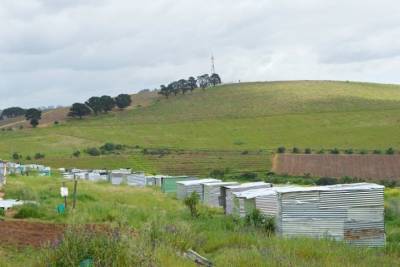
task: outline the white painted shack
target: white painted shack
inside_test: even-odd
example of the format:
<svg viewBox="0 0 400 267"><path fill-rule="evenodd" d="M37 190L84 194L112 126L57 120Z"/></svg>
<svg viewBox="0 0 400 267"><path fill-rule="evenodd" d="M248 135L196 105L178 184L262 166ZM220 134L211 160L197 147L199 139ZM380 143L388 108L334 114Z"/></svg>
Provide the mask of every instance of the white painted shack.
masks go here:
<svg viewBox="0 0 400 267"><path fill-rule="evenodd" d="M259 182L251 182L249 183L245 183L238 185L234 185L222 186L221 189L221 195L222 205L226 214L232 214L233 208L233 192L239 192L248 190L252 189L265 188L273 187L271 183Z"/></svg>
<svg viewBox="0 0 400 267"><path fill-rule="evenodd" d="M221 192L221 187L223 186L234 185L238 185L238 183L236 182L216 182L212 183L204 183L203 186L203 203L211 207L222 207Z"/></svg>
<svg viewBox="0 0 400 267"><path fill-rule="evenodd" d="M207 179L189 180L176 182L177 186L177 198L179 199L183 199L192 194L192 192L196 192L199 196L202 201L203 195L203 184L206 183L221 182L221 180L210 178Z"/></svg>
<svg viewBox="0 0 400 267"><path fill-rule="evenodd" d="M306 236L318 238L331 238L337 240L342 240L348 243L356 245L362 245L374 247L381 247L385 245L384 206L384 186L368 183L359 183L355 184L351 184L327 186L303 187L277 187L273 188L272 193L255 197L255 207L265 214L275 216L277 229L277 233L287 237Z"/></svg>
<svg viewBox="0 0 400 267"><path fill-rule="evenodd" d="M109 178L111 182L111 184L116 185L118 185L126 183L127 179L127 176L131 174L131 170L129 169L118 169L120 170L115 170L111 171Z"/></svg>

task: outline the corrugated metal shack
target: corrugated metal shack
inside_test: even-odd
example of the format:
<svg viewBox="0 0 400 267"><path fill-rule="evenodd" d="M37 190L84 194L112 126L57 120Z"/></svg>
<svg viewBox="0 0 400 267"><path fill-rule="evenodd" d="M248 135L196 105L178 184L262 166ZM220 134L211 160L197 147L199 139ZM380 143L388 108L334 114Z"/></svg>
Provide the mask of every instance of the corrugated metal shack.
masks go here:
<svg viewBox="0 0 400 267"><path fill-rule="evenodd" d="M127 181L128 185L133 186L145 187L147 184L147 179L144 173L134 173L127 176Z"/></svg>
<svg viewBox="0 0 400 267"><path fill-rule="evenodd" d="M384 206L384 187L380 185L367 183L360 183L356 184L350 184L329 186L307 187L276 187L272 190L276 193L256 197L256 207L265 214L276 216L277 233L287 237L302 236L307 236L319 238L329 237L338 240L343 240L349 244L381 247L385 245Z"/></svg>
<svg viewBox="0 0 400 267"><path fill-rule="evenodd" d="M184 176L163 176L161 179L161 191L165 193L176 193L177 189L177 182L182 181L190 180L194 180L195 179L194 177Z"/></svg>
<svg viewBox="0 0 400 267"><path fill-rule="evenodd" d="M221 187L223 186L234 185L238 185L238 183L236 182L217 182L213 183L204 183L203 186L203 203L211 207L222 207L221 192Z"/></svg>
<svg viewBox="0 0 400 267"><path fill-rule="evenodd" d="M177 198L179 199L183 199L187 197L193 193L191 192L196 192L200 197L201 200L203 200L203 184L206 183L221 182L221 180L210 178L206 179L201 179L195 180L181 181L177 182Z"/></svg>
<svg viewBox="0 0 400 267"><path fill-rule="evenodd" d="M256 196L270 195L275 193L274 188L270 187L272 188L265 188L253 189L245 191L237 192L233 192L233 209L232 214L239 217L244 217L247 215L245 214L250 214L255 208L256 210Z"/></svg>
<svg viewBox="0 0 400 267"><path fill-rule="evenodd" d="M123 184L127 182L127 176L131 174L131 170L129 169L118 169L120 170L115 170L111 171L109 178L111 182L111 184L116 185L118 185Z"/></svg>
<svg viewBox="0 0 400 267"><path fill-rule="evenodd" d="M7 165L6 162L0 160L0 188L5 184L6 184L7 169Z"/></svg>
<svg viewBox="0 0 400 267"><path fill-rule="evenodd" d="M234 185L222 186L221 189L221 195L222 205L226 214L231 214L233 210L233 192L239 192L248 190L252 189L263 188L267 188L272 187L272 184L263 182L253 182L249 183L245 183L238 185Z"/></svg>

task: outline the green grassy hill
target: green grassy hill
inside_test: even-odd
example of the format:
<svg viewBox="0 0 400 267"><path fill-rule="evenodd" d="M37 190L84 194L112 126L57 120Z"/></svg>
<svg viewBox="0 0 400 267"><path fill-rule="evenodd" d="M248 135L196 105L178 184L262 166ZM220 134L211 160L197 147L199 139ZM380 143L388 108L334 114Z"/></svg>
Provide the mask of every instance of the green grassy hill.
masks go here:
<svg viewBox="0 0 400 267"><path fill-rule="evenodd" d="M220 86L181 95L167 99L155 96L154 92L150 97L133 97L135 108L122 112L118 111L105 115L79 120L69 120L58 125L31 130L0 131L0 157L9 158L13 152L18 152L25 156L39 152L47 154L43 162L56 166L97 167L124 167L131 166L151 172L188 173L207 175L211 170L229 168L231 172L238 173L249 171L264 172L270 168L270 152L280 146L318 149L323 148L384 149L388 147L400 148L400 86L394 85L324 81L294 81L288 82L245 83ZM123 152L118 155L108 155L97 157L83 155L78 159L71 156L73 150L82 150L90 146L100 146L106 142L119 143L139 148ZM143 148L173 148L167 153L143 153ZM137 103L146 99L144 106Z"/></svg>

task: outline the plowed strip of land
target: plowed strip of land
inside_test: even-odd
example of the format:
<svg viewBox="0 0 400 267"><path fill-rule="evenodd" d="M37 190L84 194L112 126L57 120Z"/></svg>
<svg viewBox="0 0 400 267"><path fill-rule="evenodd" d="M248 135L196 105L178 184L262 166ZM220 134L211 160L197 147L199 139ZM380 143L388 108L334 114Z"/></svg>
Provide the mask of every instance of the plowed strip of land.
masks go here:
<svg viewBox="0 0 400 267"><path fill-rule="evenodd" d="M314 154L310 155L298 154L278 154L273 161L273 171L278 174L285 174L293 176L300 176L309 175L313 177L329 177L340 178L346 176L368 180L392 180L400 178L400 155L350 155Z"/></svg>
<svg viewBox="0 0 400 267"><path fill-rule="evenodd" d="M54 224L41 223L37 223L21 221L0 221L0 244L10 245L19 247L26 246L38 247L46 245L46 244L55 242L61 238L64 231L64 225Z"/></svg>

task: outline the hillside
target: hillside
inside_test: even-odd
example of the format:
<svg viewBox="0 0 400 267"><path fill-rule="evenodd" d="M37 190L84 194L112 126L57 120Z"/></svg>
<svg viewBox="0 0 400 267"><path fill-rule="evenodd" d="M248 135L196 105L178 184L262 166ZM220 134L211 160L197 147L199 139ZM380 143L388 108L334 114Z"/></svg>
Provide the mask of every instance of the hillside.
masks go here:
<svg viewBox="0 0 400 267"><path fill-rule="evenodd" d="M45 162L54 166L99 167L122 167L131 166L151 172L188 173L207 175L211 170L229 168L231 172L241 173L249 171L263 173L270 169L270 152L280 146L318 149L323 148L384 149L388 147L400 148L400 85L323 81L293 81L289 82L276 82L229 84L203 90L199 89L193 92L166 99L151 93L133 96L134 107L126 111L118 111L105 115L77 120L68 120L58 125L47 124L47 127L0 132L0 157L9 158L12 152L18 152L25 156L40 152L46 154ZM73 150L82 150L90 146L100 146L106 142L119 143L140 148L114 155L95 157L84 155L80 159L71 157ZM174 148L166 153L143 153L143 148Z"/></svg>

